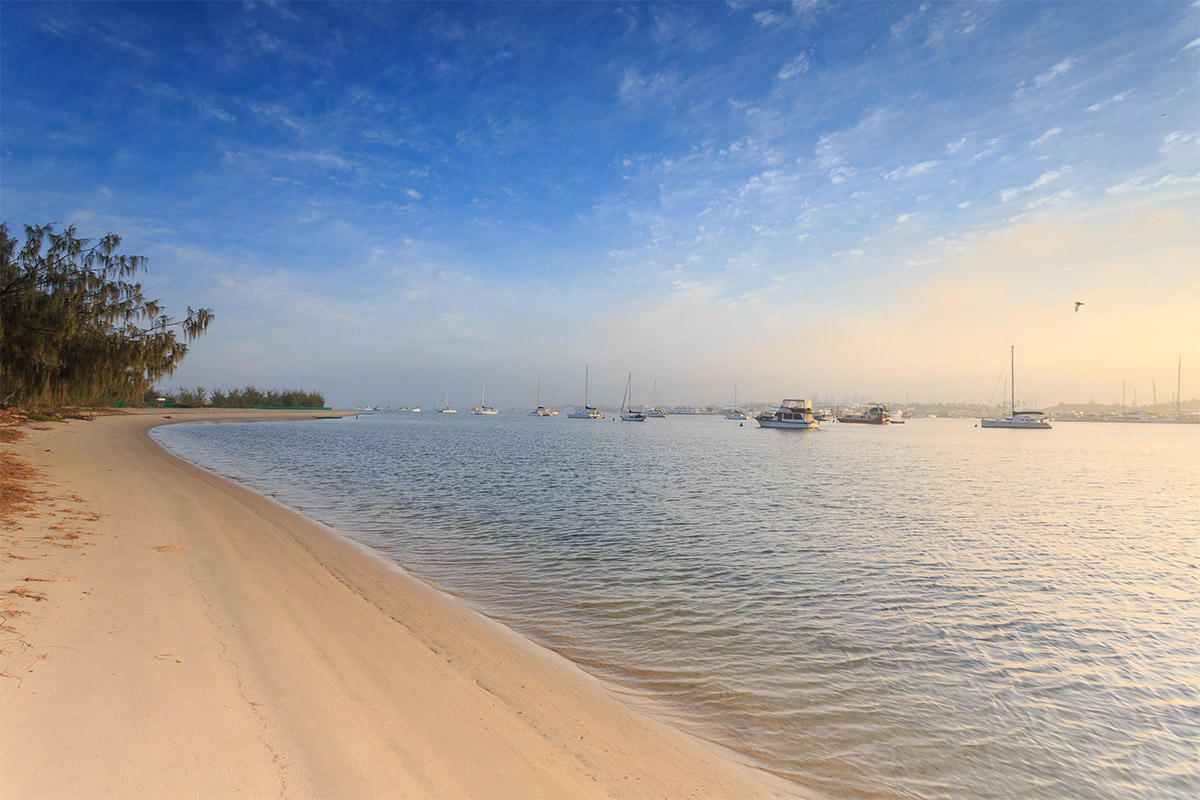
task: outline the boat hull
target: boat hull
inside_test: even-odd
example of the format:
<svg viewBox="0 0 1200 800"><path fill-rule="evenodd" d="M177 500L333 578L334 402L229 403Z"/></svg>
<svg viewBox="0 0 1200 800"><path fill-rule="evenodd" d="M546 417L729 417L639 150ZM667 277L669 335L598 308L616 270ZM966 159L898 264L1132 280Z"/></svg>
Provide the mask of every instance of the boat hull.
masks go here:
<svg viewBox="0 0 1200 800"><path fill-rule="evenodd" d="M756 420L761 427L768 428L784 429L807 430L814 430L819 428L819 422L815 420L810 422L804 421L781 421L769 418L756 418Z"/></svg>
<svg viewBox="0 0 1200 800"><path fill-rule="evenodd" d="M998 419L982 419L980 423L981 428L990 428L1027 429L1034 430L1046 430L1051 429L1051 425L1046 420L1033 420L1018 418L1000 418Z"/></svg>

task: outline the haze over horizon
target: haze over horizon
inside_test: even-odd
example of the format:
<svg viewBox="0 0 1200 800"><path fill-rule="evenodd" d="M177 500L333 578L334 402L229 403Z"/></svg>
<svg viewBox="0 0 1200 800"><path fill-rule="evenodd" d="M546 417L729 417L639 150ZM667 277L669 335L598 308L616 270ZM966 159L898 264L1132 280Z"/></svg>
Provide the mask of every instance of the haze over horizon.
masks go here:
<svg viewBox="0 0 1200 800"><path fill-rule="evenodd" d="M0 217L20 239L22 224L73 223L81 236L122 235L122 252L149 257L142 283L173 314L209 306L217 317L166 385L317 389L336 407L363 405L475 406L486 380L488 399L500 409L533 407L539 376L543 404L581 405L587 365L592 405L618 405L629 372L640 404L657 384L659 404L728 404L736 381L743 402L821 395L882 400L988 402L1015 345L1018 395L1029 406L1072 402L1171 399L1181 356L1184 399L1200 396L1200 10L1196 2L810 3L0 3Z"/></svg>

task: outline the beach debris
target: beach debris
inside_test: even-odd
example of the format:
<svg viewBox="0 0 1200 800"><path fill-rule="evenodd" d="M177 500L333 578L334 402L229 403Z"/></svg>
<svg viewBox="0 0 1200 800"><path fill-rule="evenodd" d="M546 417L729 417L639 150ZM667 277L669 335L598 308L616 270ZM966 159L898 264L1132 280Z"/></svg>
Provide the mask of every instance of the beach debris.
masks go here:
<svg viewBox="0 0 1200 800"><path fill-rule="evenodd" d="M173 545L161 545L153 548L153 552L168 553L174 553L187 552L186 548Z"/></svg>
<svg viewBox="0 0 1200 800"><path fill-rule="evenodd" d="M0 456L0 495L0 521L11 521L17 512L30 511L38 497L38 493L29 486L35 478L40 477L36 470L31 467L28 462L11 452L2 452Z"/></svg>
<svg viewBox="0 0 1200 800"><path fill-rule="evenodd" d="M18 587L8 591L8 594L10 594L25 598L32 599L38 602L45 601L48 599L45 595L28 588L29 587Z"/></svg>

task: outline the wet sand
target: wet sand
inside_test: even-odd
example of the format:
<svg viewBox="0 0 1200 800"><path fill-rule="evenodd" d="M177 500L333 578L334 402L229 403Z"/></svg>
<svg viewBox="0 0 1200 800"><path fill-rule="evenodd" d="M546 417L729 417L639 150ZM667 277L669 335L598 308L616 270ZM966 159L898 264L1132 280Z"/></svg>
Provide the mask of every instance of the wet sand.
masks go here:
<svg viewBox="0 0 1200 800"><path fill-rule="evenodd" d="M16 444L4 445L42 473L34 486L46 493L40 504L0 531L0 605L6 618L0 638L0 797L256 797L563 798L608 797L725 798L801 796L796 786L736 762L727 753L633 710L576 666L421 583L361 547L272 501L170 456L146 435L154 425L197 419L313 417L313 412L159 411L39 425Z"/></svg>

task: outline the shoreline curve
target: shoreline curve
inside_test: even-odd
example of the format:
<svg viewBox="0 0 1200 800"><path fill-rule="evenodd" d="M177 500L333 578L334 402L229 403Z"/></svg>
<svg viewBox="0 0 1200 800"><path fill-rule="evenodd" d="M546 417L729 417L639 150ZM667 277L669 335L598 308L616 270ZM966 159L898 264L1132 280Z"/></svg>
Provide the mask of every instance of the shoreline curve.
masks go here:
<svg viewBox="0 0 1200 800"><path fill-rule="evenodd" d="M151 410L37 427L9 448L43 474L44 504L3 531L0 588L11 616L0 639L1 762L6 764L0 797L465 797L510 798L665 797L726 798L816 796L787 781L736 761L731 754L632 709L580 667L417 579L370 549L280 503L172 455L148 435L157 425L181 422L314 418L314 412Z"/></svg>

